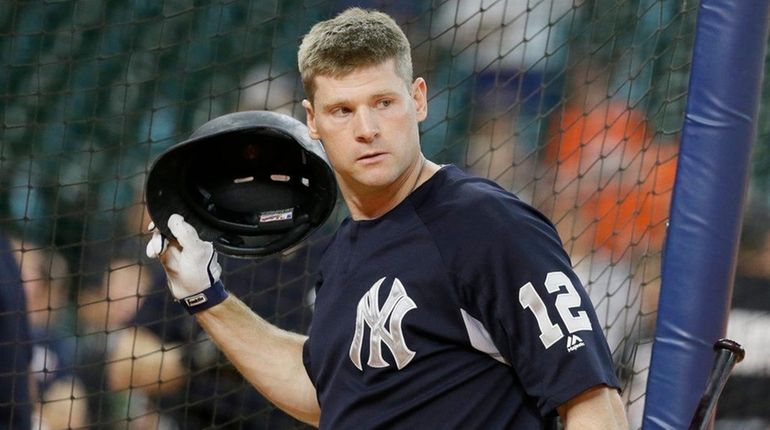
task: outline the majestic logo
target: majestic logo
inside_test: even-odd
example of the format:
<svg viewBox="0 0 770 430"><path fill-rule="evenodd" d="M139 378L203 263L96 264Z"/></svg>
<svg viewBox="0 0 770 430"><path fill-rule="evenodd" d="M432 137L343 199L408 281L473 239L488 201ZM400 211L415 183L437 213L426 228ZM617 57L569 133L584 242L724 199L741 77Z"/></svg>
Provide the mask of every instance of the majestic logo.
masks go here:
<svg viewBox="0 0 770 430"><path fill-rule="evenodd" d="M581 347L585 346L585 344L582 339L578 336L574 334L567 337L567 350L568 352L572 352L580 348Z"/></svg>
<svg viewBox="0 0 770 430"><path fill-rule="evenodd" d="M406 366L415 356L415 352L410 350L405 343L402 330L402 322L407 312L417 307L413 300L408 296L402 283L396 278L393 282L390 292L382 308L379 307L379 289L385 279L384 277L377 281L361 299L357 307L356 328L350 349L349 355L353 363L359 370L363 370L361 362L361 350L364 336L365 326L370 327L369 350L369 358L367 363L370 367L381 368L391 365L382 358L382 343L389 349L396 362L396 366L399 370ZM389 329L384 328L387 322Z"/></svg>

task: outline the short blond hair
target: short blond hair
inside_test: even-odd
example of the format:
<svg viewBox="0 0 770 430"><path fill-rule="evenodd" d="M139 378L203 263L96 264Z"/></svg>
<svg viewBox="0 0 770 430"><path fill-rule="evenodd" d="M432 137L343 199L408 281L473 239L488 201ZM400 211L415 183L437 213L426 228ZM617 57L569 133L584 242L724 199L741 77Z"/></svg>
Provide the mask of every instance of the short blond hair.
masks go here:
<svg viewBox="0 0 770 430"><path fill-rule="evenodd" d="M411 51L409 42L405 34L391 17L381 12L356 8L349 8L332 19L316 23L303 39L298 51L298 66L307 97L312 102L315 90L314 81L315 76L342 77L361 67L376 66L393 58L397 74L409 85L413 78Z"/></svg>

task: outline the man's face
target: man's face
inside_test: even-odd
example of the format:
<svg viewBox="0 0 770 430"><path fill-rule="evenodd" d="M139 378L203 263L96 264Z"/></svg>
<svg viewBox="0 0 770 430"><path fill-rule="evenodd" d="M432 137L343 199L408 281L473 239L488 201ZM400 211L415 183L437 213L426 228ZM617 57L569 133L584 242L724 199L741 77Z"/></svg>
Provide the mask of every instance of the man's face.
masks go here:
<svg viewBox="0 0 770 430"><path fill-rule="evenodd" d="M307 100L303 102L307 112L307 121L311 137L322 141L343 192L351 192L358 195L369 195L402 185L411 167L420 160L420 152L418 123L427 117L426 84L420 77L409 86L396 74L393 59L378 65L360 68L347 75L337 78L326 76L315 76L315 96L312 106Z"/></svg>

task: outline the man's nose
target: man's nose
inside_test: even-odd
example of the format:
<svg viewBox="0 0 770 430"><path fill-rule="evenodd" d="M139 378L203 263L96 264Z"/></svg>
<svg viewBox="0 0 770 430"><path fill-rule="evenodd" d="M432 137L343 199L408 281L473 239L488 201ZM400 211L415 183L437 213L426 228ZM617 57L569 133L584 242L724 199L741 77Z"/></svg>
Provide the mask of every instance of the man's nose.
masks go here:
<svg viewBox="0 0 770 430"><path fill-rule="evenodd" d="M366 108L364 109L360 109L356 111L355 120L355 130L356 140L362 143L371 143L379 135L379 126L376 114L371 111L371 109Z"/></svg>

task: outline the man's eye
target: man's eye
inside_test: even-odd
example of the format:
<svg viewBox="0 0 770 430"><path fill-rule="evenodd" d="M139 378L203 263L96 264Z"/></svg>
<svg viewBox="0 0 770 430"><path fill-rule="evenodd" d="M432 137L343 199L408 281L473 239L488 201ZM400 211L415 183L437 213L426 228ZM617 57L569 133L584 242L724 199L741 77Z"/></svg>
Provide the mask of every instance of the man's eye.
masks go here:
<svg viewBox="0 0 770 430"><path fill-rule="evenodd" d="M388 107L392 104L392 100L390 99L383 99L378 102L378 106L384 108Z"/></svg>
<svg viewBox="0 0 770 430"><path fill-rule="evenodd" d="M331 113L335 116L346 116L351 113L351 110L347 108L341 107L337 108L335 108Z"/></svg>

